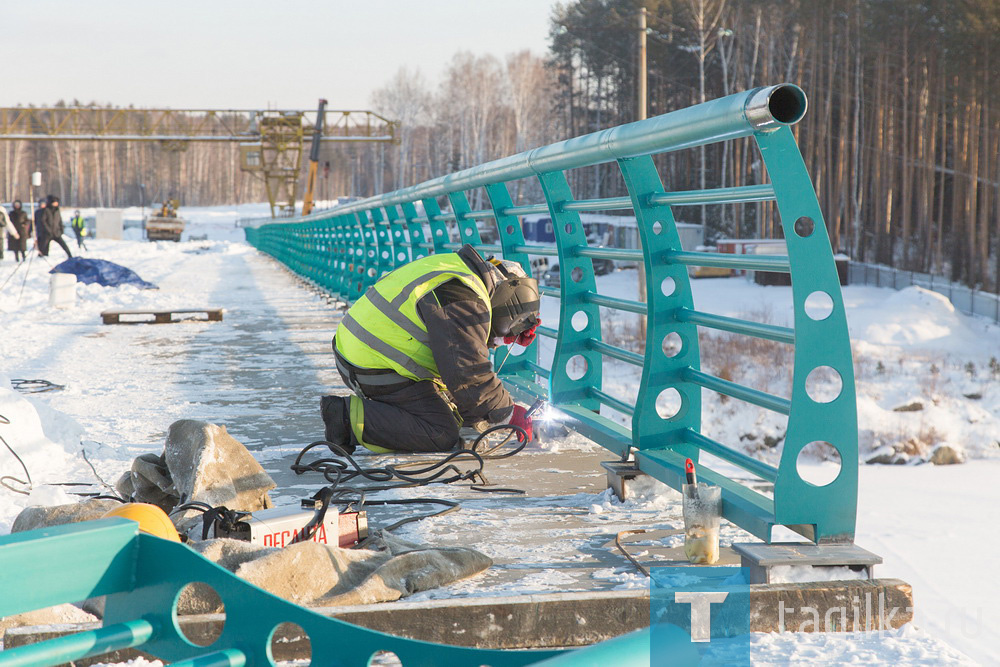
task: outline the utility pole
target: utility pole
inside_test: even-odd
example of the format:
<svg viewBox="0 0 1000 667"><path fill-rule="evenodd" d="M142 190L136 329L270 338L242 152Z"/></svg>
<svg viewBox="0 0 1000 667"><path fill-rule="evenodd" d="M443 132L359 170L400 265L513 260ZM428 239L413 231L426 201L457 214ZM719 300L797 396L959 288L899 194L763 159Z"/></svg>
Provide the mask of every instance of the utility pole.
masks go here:
<svg viewBox="0 0 1000 667"><path fill-rule="evenodd" d="M638 61L637 100L637 120L645 120L647 116L647 44L646 7L641 7L639 15ZM638 279L639 301L646 302L646 275L644 261L640 261L638 268ZM639 322L639 340L644 343L646 339L646 315L640 315Z"/></svg>

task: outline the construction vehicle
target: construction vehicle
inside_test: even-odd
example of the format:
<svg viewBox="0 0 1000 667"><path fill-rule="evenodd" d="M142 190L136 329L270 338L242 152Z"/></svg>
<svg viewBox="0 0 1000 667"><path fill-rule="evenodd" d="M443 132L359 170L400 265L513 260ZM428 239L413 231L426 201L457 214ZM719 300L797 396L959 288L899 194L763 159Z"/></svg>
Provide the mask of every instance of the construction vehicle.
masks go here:
<svg viewBox="0 0 1000 667"><path fill-rule="evenodd" d="M146 238L151 241L161 240L180 241L185 225L184 220L178 216L177 211L179 203L174 199L168 199L158 208L154 208L152 214L145 219Z"/></svg>
<svg viewBox="0 0 1000 667"><path fill-rule="evenodd" d="M312 141L310 155L309 169L306 189L303 202L302 215L309 215L314 205L314 198L319 159L320 145L322 135L325 116L325 107L327 103L327 99L320 99L318 109Z"/></svg>

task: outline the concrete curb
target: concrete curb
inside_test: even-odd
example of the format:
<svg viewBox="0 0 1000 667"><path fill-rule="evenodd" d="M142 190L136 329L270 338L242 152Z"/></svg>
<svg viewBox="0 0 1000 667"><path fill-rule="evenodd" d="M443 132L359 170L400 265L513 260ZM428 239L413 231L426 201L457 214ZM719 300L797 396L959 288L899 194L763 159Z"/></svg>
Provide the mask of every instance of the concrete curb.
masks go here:
<svg viewBox="0 0 1000 667"><path fill-rule="evenodd" d="M650 625L650 596L647 588L617 591L564 593L482 598L457 598L419 602L398 602L346 607L314 608L315 612L371 629L424 641L482 648L532 648L588 646ZM802 631L846 631L897 628L913 619L912 587L897 578L848 581L735 586L729 594L740 598L739 613L718 617L729 636L755 632ZM3 639L6 649L94 628L100 624L67 624L10 628ZM182 616L180 622L186 637L200 643L217 635L225 618L223 614ZM308 638L278 630L281 660L308 658ZM690 622L689 604L673 604L660 621L674 622L687 630ZM78 665L125 661L144 654L133 649L74 663Z"/></svg>

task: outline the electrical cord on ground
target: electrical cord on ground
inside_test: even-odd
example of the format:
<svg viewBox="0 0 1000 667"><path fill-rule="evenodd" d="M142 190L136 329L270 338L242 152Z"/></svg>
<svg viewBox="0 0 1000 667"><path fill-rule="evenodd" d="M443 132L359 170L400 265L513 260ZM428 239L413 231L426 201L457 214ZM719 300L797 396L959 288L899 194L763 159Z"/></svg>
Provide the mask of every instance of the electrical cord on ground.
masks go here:
<svg viewBox="0 0 1000 667"><path fill-rule="evenodd" d="M441 510L404 518L381 529L390 531L413 522L457 511L461 506L459 502L437 498L421 498L378 500L369 500L366 494L393 489L471 481L470 489L482 492L523 494L524 490L491 486L483 473L486 461L511 457L521 451L527 444L527 433L519 426L508 424L501 424L490 428L479 435L469 448L451 452L442 458L417 460L368 468L363 467L342 447L326 441L316 441L302 449L290 468L298 475L308 472L321 472L330 484L311 497L317 505L317 514L297 537L296 541L309 540L315 528L320 525L330 504L344 504L359 511L368 506L433 504L445 506ZM328 448L340 458L323 458L307 463L301 462L306 453L320 445ZM488 436L507 430L506 436L496 444L479 451ZM344 486L354 480L366 480L376 484L359 487ZM516 435L519 443L506 451L499 451ZM455 463L470 462L476 464L472 469L462 470Z"/></svg>
<svg viewBox="0 0 1000 667"><path fill-rule="evenodd" d="M634 529L617 532L615 539L615 545L638 570L647 577L651 577L649 570L644 566L625 549L620 540L623 536L631 534L639 534L649 532L647 529Z"/></svg>
<svg viewBox="0 0 1000 667"><path fill-rule="evenodd" d="M11 379L10 382L13 388L23 393L39 393L64 389L66 385L59 385L43 379Z"/></svg>
<svg viewBox="0 0 1000 667"><path fill-rule="evenodd" d="M26 481L10 475L6 475L0 476L0 485L9 490L24 495L30 495L33 485L29 471L22 459L2 435L0 435L0 440L17 460L24 471ZM3 415L0 415L0 425L10 425L9 419ZM26 486L27 490L16 488L9 483L15 483L21 485Z"/></svg>

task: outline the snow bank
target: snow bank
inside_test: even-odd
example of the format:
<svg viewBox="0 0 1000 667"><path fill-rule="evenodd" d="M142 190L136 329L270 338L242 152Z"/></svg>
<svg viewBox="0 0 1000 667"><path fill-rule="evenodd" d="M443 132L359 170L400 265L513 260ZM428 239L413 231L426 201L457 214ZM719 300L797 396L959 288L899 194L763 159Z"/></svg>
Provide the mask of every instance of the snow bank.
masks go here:
<svg viewBox="0 0 1000 667"><path fill-rule="evenodd" d="M81 468L80 452L80 440L84 430L74 419L41 403L37 403L13 390L9 377L0 375L0 436L6 446L0 449L0 473L7 488L0 488L4 501L0 506L0 534L8 533L18 513L26 507L33 505L54 505L75 502L80 499L69 494L64 487L49 484L71 481ZM13 488L30 494L15 493Z"/></svg>

